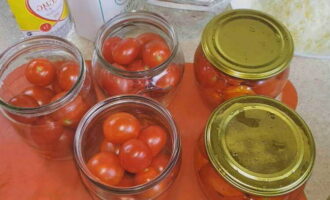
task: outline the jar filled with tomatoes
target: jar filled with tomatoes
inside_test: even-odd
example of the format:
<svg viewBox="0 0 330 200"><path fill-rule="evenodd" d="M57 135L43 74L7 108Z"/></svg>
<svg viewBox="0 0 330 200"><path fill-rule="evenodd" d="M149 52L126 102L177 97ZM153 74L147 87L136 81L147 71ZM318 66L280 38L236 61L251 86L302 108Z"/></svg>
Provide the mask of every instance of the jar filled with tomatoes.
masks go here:
<svg viewBox="0 0 330 200"><path fill-rule="evenodd" d="M163 17L151 12L140 11L138 12L129 12L121 14L113 18L104 25L99 31L96 41L96 46L93 57L93 71L94 77L104 96L111 96L123 94L137 94L155 99L165 105L169 104L182 78L184 70L184 58L178 42L177 36L173 28Z"/></svg>
<svg viewBox="0 0 330 200"><path fill-rule="evenodd" d="M303 120L297 113L278 101L267 97L251 95L234 98L224 103L215 110L210 117L205 128L205 132L199 139L197 147L195 150L195 167L200 185L209 200L305 200L304 187L311 174L315 158L315 143L311 132Z"/></svg>
<svg viewBox="0 0 330 200"><path fill-rule="evenodd" d="M172 184L176 178L180 169L181 157L181 146L177 128L169 112L157 102L149 98L136 95L127 95L125 96L116 96L100 102L90 109L79 124L76 134L74 144L74 154L83 182L90 191L93 197L102 199L125 200L123 199L137 200L154 199L165 192Z"/></svg>
<svg viewBox="0 0 330 200"><path fill-rule="evenodd" d="M194 64L194 70L200 93L206 104L213 108L225 101L234 97L245 95L261 95L275 98L280 94L288 79L289 73L289 65L293 56L294 47L292 38L286 27L272 17L259 11L247 10L242 9L226 12L212 19L206 26L203 32L201 42L195 53Z"/></svg>
<svg viewBox="0 0 330 200"><path fill-rule="evenodd" d="M75 130L81 118L90 107L96 103L96 97L91 80L80 52L75 46L67 41L57 37L49 36L39 36L33 38L27 39L14 45L6 50L2 55L0 59L0 96L1 110L4 115L12 124L19 134L23 137L25 141L45 157L53 159L64 159L72 156L72 147Z"/></svg>

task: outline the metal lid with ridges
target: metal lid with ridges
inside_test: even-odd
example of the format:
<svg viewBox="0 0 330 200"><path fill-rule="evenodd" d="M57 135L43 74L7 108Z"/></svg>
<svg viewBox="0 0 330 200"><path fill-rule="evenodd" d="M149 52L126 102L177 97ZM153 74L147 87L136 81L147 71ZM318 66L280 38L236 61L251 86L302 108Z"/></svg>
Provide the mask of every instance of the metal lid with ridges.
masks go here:
<svg viewBox="0 0 330 200"><path fill-rule="evenodd" d="M270 98L259 96L244 96L227 101L216 109L209 118L205 132L205 145L210 160L213 166L221 176L225 178L229 183L241 190L250 194L268 197L283 195L288 193L298 188L304 184L310 176L313 166L315 158L315 146L312 134L308 127L303 120L297 113L278 101Z"/></svg>
<svg viewBox="0 0 330 200"><path fill-rule="evenodd" d="M204 53L208 60L217 68L228 75L238 78L252 80L256 80L265 79L276 75L285 70L288 66L293 56L294 47L291 35L285 26L272 17L264 13L254 10L242 9L240 10L234 10L226 12L215 17L207 24L203 32L201 44Z"/></svg>

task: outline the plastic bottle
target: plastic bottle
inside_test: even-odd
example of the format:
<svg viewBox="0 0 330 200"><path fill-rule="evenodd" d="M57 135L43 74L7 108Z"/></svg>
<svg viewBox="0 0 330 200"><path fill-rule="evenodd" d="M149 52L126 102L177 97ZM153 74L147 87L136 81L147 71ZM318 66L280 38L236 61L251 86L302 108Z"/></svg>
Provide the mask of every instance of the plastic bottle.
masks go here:
<svg viewBox="0 0 330 200"><path fill-rule="evenodd" d="M69 16L69 11L66 4L66 0L7 0L12 12L14 15L19 26L25 37L40 35L53 35L61 37L65 37L71 29L72 25L71 20Z"/></svg>

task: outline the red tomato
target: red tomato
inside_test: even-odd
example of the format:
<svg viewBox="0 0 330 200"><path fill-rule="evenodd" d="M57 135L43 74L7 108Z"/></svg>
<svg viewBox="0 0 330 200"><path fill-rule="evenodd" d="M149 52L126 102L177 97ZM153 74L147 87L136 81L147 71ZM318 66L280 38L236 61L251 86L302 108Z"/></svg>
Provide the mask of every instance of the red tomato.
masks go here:
<svg viewBox="0 0 330 200"><path fill-rule="evenodd" d="M140 197L140 199L154 199L167 189L169 185L168 181L163 181L158 184L147 190L139 194L138 193L138 197Z"/></svg>
<svg viewBox="0 0 330 200"><path fill-rule="evenodd" d="M151 167L147 167L149 168L146 168L142 171L137 173L134 178L134 181L135 185L141 185L149 182L156 178L158 175L159 174L157 170Z"/></svg>
<svg viewBox="0 0 330 200"><path fill-rule="evenodd" d="M246 95L253 95L257 94L251 89L251 87L243 85L239 85L241 86L233 86L227 87L224 91L224 99L226 100L241 96Z"/></svg>
<svg viewBox="0 0 330 200"><path fill-rule="evenodd" d="M48 85L54 81L56 77L56 70L52 63L48 60L46 59L40 58L38 59L34 59L29 62L25 70L25 75L28 81L32 83L33 84L40 86L44 86Z"/></svg>
<svg viewBox="0 0 330 200"><path fill-rule="evenodd" d="M144 64L142 60L136 60L134 61L128 65L128 70L131 71L145 71L150 69L150 67Z"/></svg>
<svg viewBox="0 0 330 200"><path fill-rule="evenodd" d="M254 92L258 94L258 95L262 95L274 98L279 94L285 85L287 81L288 80L280 80L276 78L269 78L271 79L257 81L252 87Z"/></svg>
<svg viewBox="0 0 330 200"><path fill-rule="evenodd" d="M130 139L137 138L139 133L141 129L141 125L138 119L131 114L123 112L119 112L111 115L106 118L103 123L103 133L106 139L111 142L115 144L121 144L125 142Z"/></svg>
<svg viewBox="0 0 330 200"><path fill-rule="evenodd" d="M141 131L141 132L138 139L139 139L147 144L151 151L153 157L157 155L164 147L166 145L167 139L167 133L162 127L155 125L151 125Z"/></svg>
<svg viewBox="0 0 330 200"><path fill-rule="evenodd" d="M87 111L89 107L84 100L81 95L77 95L73 100L62 107L50 115L56 120L59 120L63 125L68 127L75 128L78 124L80 120L86 112ZM61 98L66 94L65 92L61 92L54 96L51 101L53 102Z"/></svg>
<svg viewBox="0 0 330 200"><path fill-rule="evenodd" d="M55 81L51 83L50 88L50 89L54 91L56 95L57 94L63 92L63 91L59 84L57 80L55 80Z"/></svg>
<svg viewBox="0 0 330 200"><path fill-rule="evenodd" d="M52 98L55 94L54 93L51 89L38 86L31 86L23 91L23 94L27 95L32 97L38 102L39 106L45 105L49 103L51 103L50 102Z"/></svg>
<svg viewBox="0 0 330 200"><path fill-rule="evenodd" d="M44 145L53 144L58 141L63 131L63 127L61 123L53 120L50 117L44 116L35 122L31 129L31 136L34 142L38 145Z"/></svg>
<svg viewBox="0 0 330 200"><path fill-rule="evenodd" d="M165 153L160 153L162 154L157 155L152 161L151 165L149 166L155 169L160 173L160 172L164 171L168 164L170 157L169 155Z"/></svg>
<svg viewBox="0 0 330 200"><path fill-rule="evenodd" d="M145 45L143 49L142 54L143 61L146 65L151 67L152 68L158 66L163 63L170 57L171 53L171 51L168 45L164 42L157 40L153 40L155 41L151 41L146 44Z"/></svg>
<svg viewBox="0 0 330 200"><path fill-rule="evenodd" d="M224 75L222 76L226 79L227 83L228 84L232 86L239 86L244 82L243 80L228 76L229 75Z"/></svg>
<svg viewBox="0 0 330 200"><path fill-rule="evenodd" d="M169 65L167 69L166 69L164 74L162 73L160 78L156 81L156 86L163 89L176 86L179 82L180 78L180 70L177 65L172 63L172 64Z"/></svg>
<svg viewBox="0 0 330 200"><path fill-rule="evenodd" d="M138 36L137 39L140 42L141 46L142 46L146 44L151 41L160 41L165 43L166 41L158 34L150 32L145 32L147 33L143 33Z"/></svg>
<svg viewBox="0 0 330 200"><path fill-rule="evenodd" d="M119 184L122 179L124 175L124 170L120 165L120 163L118 157L114 154L109 152L101 152L96 154L88 161L87 166L93 175L94 175L100 179L100 180L108 185L113 186Z"/></svg>
<svg viewBox="0 0 330 200"><path fill-rule="evenodd" d="M120 41L119 41L117 45L113 47L112 53L112 57L115 63L122 64L120 65L125 65L129 64L135 60L138 56L140 52L140 43L135 39L131 38L127 38Z"/></svg>
<svg viewBox="0 0 330 200"><path fill-rule="evenodd" d="M122 94L129 94L133 92L134 88L134 81L132 80L120 77L113 74L104 69L99 69L102 71L99 71L100 83L101 87L107 92L109 96L112 96ZM116 67L122 69L124 69L125 68L119 65L115 64L113 65Z"/></svg>
<svg viewBox="0 0 330 200"><path fill-rule="evenodd" d="M117 154L115 155L119 155L120 150L120 146L112 143L113 142L106 141L108 140L103 140L100 146L100 151L103 152L111 152Z"/></svg>
<svg viewBox="0 0 330 200"><path fill-rule="evenodd" d="M22 94L23 95L18 95L10 99L8 103L14 106L24 108L32 108L37 107L39 106L37 102L33 97ZM18 115L12 114L13 113L8 113L8 115L12 117L15 120L19 122L26 123L30 123L34 122L37 118L38 117L26 117Z"/></svg>
<svg viewBox="0 0 330 200"><path fill-rule="evenodd" d="M121 148L119 156L122 167L129 172L134 173L136 173L142 171L150 165L152 160L152 156L151 152L149 148L145 143L140 140L136 139L131 139L124 143Z"/></svg>
<svg viewBox="0 0 330 200"><path fill-rule="evenodd" d="M235 188L228 183L215 171L211 165L205 165L200 171L199 173L201 180L207 185L222 195L226 197L244 197L244 194L239 190Z"/></svg>
<svg viewBox="0 0 330 200"><path fill-rule="evenodd" d="M204 87L209 88L213 88L217 90L221 90L225 88L227 83L226 81L221 75L206 59L203 55L199 55L197 52L195 55L194 70L196 79L201 86Z"/></svg>
<svg viewBox="0 0 330 200"><path fill-rule="evenodd" d="M72 61L68 61L61 66L58 72L58 80L59 85L62 89L66 91L70 90L77 81L80 73L80 71L79 67L77 63Z"/></svg>
<svg viewBox="0 0 330 200"><path fill-rule="evenodd" d="M113 63L114 61L112 55L113 48L122 40L120 37L114 36L116 37L110 37L105 40L102 47L102 54L106 61L110 62L108 63Z"/></svg>
<svg viewBox="0 0 330 200"><path fill-rule="evenodd" d="M209 105L213 107L215 107L220 104L220 103L224 101L224 97L223 93L212 88L201 88L201 91L202 97L206 102Z"/></svg>
<svg viewBox="0 0 330 200"><path fill-rule="evenodd" d="M125 173L119 184L118 183L117 187L130 187L134 186L134 180L133 176L129 175L126 173Z"/></svg>
<svg viewBox="0 0 330 200"><path fill-rule="evenodd" d="M51 149L50 150L48 153L48 157L52 159L57 158L69 157L72 156L73 143L74 137L75 132L71 129L67 128L63 128L63 132L62 133L56 142L51 146L49 145Z"/></svg>

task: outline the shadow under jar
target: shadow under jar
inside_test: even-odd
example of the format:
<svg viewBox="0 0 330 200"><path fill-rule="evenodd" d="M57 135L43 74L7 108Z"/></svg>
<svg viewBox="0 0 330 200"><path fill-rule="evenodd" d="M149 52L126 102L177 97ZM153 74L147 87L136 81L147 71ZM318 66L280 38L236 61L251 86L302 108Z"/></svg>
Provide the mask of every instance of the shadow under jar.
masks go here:
<svg viewBox="0 0 330 200"><path fill-rule="evenodd" d="M92 62L94 79L97 80L98 85L101 89L104 97L124 94L137 94L153 98L167 106L170 102L183 76L184 70L184 57L179 45L176 33L173 28L165 19L158 15L150 12L139 11L137 12L129 12L118 15L103 25L99 31L95 44L96 44Z"/></svg>
<svg viewBox="0 0 330 200"><path fill-rule="evenodd" d="M304 193L304 187L311 174L315 159L315 145L313 137L308 127L303 120L297 113L278 101L267 97L257 96L245 96L234 98L225 102L214 111L210 117L205 129L205 133L201 134L195 152L195 168L200 186L208 200L306 200Z"/></svg>
<svg viewBox="0 0 330 200"><path fill-rule="evenodd" d="M245 95L261 95L275 98L280 94L288 79L289 73L289 65L293 56L294 47L292 38L285 26L270 16L258 11L242 9L226 12L213 18L206 26L203 32L201 42L195 53L194 62L194 70L200 93L206 104L213 108L225 101L234 97Z"/></svg>
<svg viewBox="0 0 330 200"><path fill-rule="evenodd" d="M75 46L67 41L57 37L51 36L37 36L18 43L9 48L1 55L0 62L0 98L1 110L3 114L11 123L23 139L39 153L43 156L50 159L65 159L72 156L73 142L75 130L81 118L90 107L96 103L96 96L92 84L91 79L81 54Z"/></svg>
<svg viewBox="0 0 330 200"><path fill-rule="evenodd" d="M178 174L181 162L181 146L179 134L174 121L169 112L157 102L149 98L135 95L124 95L109 98L96 104L84 117L80 123L76 133L74 144L74 152L75 158L82 180L92 196L96 199L103 199L122 200L126 199L137 200L154 199L165 192L172 185Z"/></svg>

